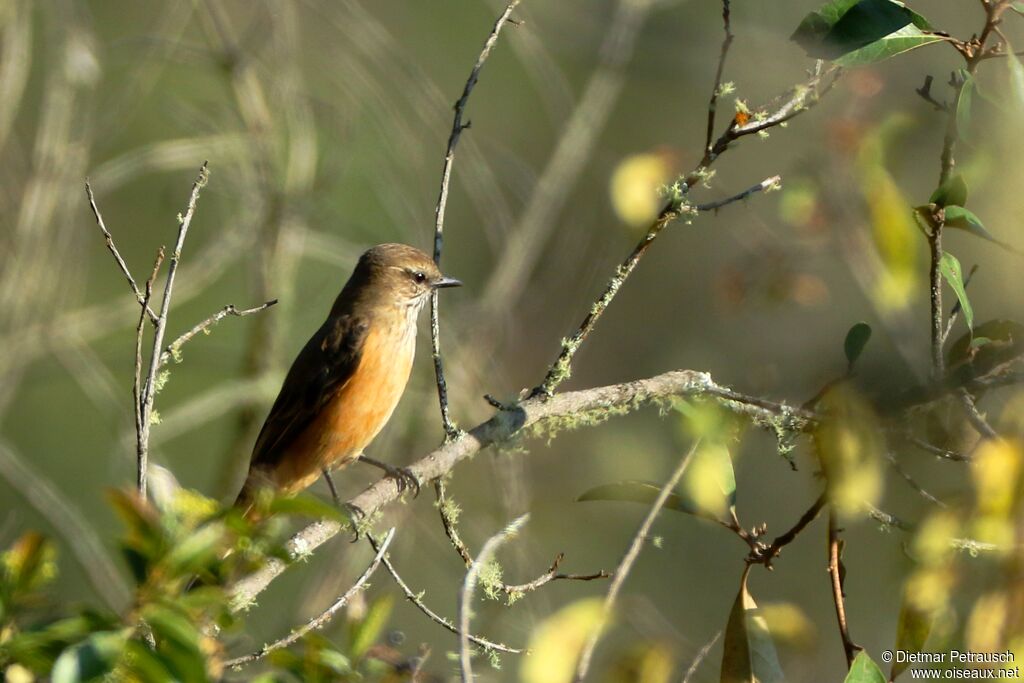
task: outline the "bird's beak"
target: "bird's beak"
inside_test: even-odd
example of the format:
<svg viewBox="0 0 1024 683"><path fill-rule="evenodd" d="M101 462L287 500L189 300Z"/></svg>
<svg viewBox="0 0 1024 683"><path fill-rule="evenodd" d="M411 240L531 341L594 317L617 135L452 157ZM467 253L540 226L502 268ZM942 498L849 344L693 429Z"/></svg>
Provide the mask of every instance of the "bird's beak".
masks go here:
<svg viewBox="0 0 1024 683"><path fill-rule="evenodd" d="M432 287L435 289L455 287L463 286L463 284L460 280L444 276L441 278L433 282Z"/></svg>

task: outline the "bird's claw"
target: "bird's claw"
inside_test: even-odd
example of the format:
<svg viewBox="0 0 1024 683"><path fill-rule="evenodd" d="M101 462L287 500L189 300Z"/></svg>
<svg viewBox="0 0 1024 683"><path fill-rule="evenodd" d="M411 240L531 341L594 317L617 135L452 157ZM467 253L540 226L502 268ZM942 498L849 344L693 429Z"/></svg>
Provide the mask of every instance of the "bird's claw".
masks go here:
<svg viewBox="0 0 1024 683"><path fill-rule="evenodd" d="M408 489L412 490L414 498L419 496L421 486L419 480L410 468L404 467L400 468L392 468L387 474L395 479L399 494L403 493Z"/></svg>
<svg viewBox="0 0 1024 683"><path fill-rule="evenodd" d="M359 530L360 522L366 518L366 513L359 507L351 503L346 502L341 505L342 509L349 517L351 527L353 531L353 537L350 543L355 543L361 539L363 534Z"/></svg>

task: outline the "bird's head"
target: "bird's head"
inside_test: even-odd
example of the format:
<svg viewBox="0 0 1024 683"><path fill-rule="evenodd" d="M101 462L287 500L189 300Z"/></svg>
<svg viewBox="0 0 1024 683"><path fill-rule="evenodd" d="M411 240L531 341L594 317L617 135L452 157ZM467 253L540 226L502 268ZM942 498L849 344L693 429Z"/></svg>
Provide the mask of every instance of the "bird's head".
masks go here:
<svg viewBox="0 0 1024 683"><path fill-rule="evenodd" d="M460 286L462 283L458 280L444 276L431 258L421 250L403 244L389 243L375 246L365 252L360 258L350 282L358 282L378 304L392 304L405 307L411 306L418 311L426 301L432 291L441 288Z"/></svg>

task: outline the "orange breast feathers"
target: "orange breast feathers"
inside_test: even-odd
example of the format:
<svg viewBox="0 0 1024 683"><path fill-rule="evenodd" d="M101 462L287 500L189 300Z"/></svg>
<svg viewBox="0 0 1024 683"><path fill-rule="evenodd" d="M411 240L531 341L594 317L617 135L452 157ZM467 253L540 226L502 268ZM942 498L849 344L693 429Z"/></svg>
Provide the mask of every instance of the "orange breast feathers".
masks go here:
<svg viewBox="0 0 1024 683"><path fill-rule="evenodd" d="M381 430L390 418L404 391L411 371L415 349L415 326L393 326L372 326L365 338L358 365L352 375L325 405L317 416L279 459L270 477L284 493L294 493L306 488L316 481L324 468L332 469L344 466L356 458Z"/></svg>

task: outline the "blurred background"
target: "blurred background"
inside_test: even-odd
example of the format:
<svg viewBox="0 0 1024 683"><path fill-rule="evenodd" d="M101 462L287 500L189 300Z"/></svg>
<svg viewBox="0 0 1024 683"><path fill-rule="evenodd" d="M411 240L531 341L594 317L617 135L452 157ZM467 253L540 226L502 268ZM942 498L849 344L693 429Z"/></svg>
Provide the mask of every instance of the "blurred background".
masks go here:
<svg viewBox="0 0 1024 683"><path fill-rule="evenodd" d="M255 437L290 361L320 323L362 249L392 240L428 249L452 107L502 4L488 1L110 2L4 0L0 16L0 545L35 527L61 542L59 598L70 603L117 604L127 579L115 551L120 529L103 492L135 481L131 392L137 306L105 247L82 190L88 176L108 227L138 281L146 279L158 246L171 244L198 167L209 159L211 174L185 247L168 332L171 339L228 303L245 308L275 297L281 303L259 315L229 319L187 345L158 399L152 456L189 487L223 500L235 496ZM694 188L697 202L722 198L779 173L784 188L672 226L654 246L579 354L569 388L585 388L690 367L744 392L800 404L846 370L841 341L851 324L865 319L876 331L859 365L858 387L869 396L884 397L925 380L928 367L927 246L904 207L924 203L936 184L945 117L913 92L930 73L938 100L961 57L940 43L846 75L819 106L763 139L745 138L719 160L711 186ZM483 393L506 399L535 384L643 229L654 188L699 161L721 36L718 2L630 0L525 1L502 36L465 111L472 124L457 149L445 234L444 270L467 284L442 296L442 336L454 418L468 428L492 414ZM687 444L677 422L650 409L518 450L484 452L457 468L448 489L463 510L460 529L472 549L525 510L532 521L500 557L507 582L529 581L565 551L564 572L612 570L644 512L626 503L575 503L576 496L595 485L627 478L663 481ZM655 525L661 547L648 546L626 586L617 623L598 653L599 670L613 672L640 649L658 645L682 671L726 623L747 549L721 527L668 512ZM825 569L825 523L819 519L767 572L754 570L750 586L759 603L795 605L809 624L779 644L783 669L793 681L840 680L844 665ZM817 2L733 2L735 40L724 75L736 91L720 100L719 131L731 117L736 97L757 108L805 78L812 62L788 37ZM847 528L848 611L854 639L876 653L893 643L908 539L867 519ZM770 435L751 429L734 452L740 519L780 534L810 505L822 486L803 442L790 469ZM278 636L327 605L366 566L369 549L337 539L274 584L251 614L239 652ZM439 613L453 617L464 568L443 534L428 487L420 497L389 508L381 524L398 525L392 556L405 579ZM994 113L960 153L974 211L997 237L1020 246L1019 140ZM368 454L404 466L437 445L442 437L425 329L413 378L397 414ZM969 287L977 320L1023 318L1021 258L960 232L945 241L964 266L983 264ZM605 591L605 583L556 582L511 605L481 602L473 631L519 647L556 608ZM426 669L447 676L457 641L405 602L382 573L363 599L396 594L389 642L407 654L427 642L434 653ZM966 495L963 466L911 452L898 454L903 467L933 494L952 502ZM913 6L937 27L966 38L984 23L976 4L921 0ZM929 504L888 470L883 508L913 521ZM995 59L980 68L979 87L997 98L1006 90L1006 66ZM336 478L347 498L378 477L377 471L357 465ZM483 680L517 680L521 660L506 655L499 670L479 666ZM720 642L692 680L717 681ZM1004 30L1013 41L1022 23L1011 15ZM980 557L976 588L993 567ZM344 638L341 621L325 633Z"/></svg>

